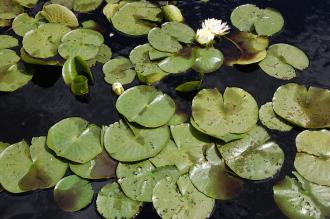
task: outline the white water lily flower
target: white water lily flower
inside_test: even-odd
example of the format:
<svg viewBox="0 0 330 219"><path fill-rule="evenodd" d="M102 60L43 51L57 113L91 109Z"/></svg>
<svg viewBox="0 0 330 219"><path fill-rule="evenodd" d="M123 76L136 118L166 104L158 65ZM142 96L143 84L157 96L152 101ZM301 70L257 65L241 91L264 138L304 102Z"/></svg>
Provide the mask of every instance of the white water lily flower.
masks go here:
<svg viewBox="0 0 330 219"><path fill-rule="evenodd" d="M202 29L198 29L196 35L196 41L201 44L204 45L210 44L213 40L215 36L209 29L203 28Z"/></svg>
<svg viewBox="0 0 330 219"><path fill-rule="evenodd" d="M227 24L227 22L223 22L222 20L215 19L213 18L211 19L206 19L203 23L202 25L203 29L208 29L214 34L218 36L222 36L227 34L230 29L230 28Z"/></svg>

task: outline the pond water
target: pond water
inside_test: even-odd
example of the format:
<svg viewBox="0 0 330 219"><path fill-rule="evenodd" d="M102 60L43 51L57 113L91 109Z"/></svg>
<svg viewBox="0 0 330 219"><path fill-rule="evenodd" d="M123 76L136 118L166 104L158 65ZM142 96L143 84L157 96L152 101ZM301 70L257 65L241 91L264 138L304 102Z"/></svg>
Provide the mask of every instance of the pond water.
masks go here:
<svg viewBox="0 0 330 219"><path fill-rule="evenodd" d="M28 85L13 93L0 93L0 137L1 141L13 143L23 139L30 141L32 137L46 135L49 127L63 118L74 116L79 116L99 125L108 125L118 120L118 116L114 106L116 99L109 85L104 82L100 64L93 69L96 81L88 99L78 100L71 94L61 79L61 68L54 68L38 67L37 73ZM238 0L210 0L207 4L199 1L186 0L177 2L183 12L187 22L195 29L199 28L203 19L210 18L216 18L228 21L231 12L236 6L246 3L253 3L260 7L272 7L279 10L283 15L286 21L285 28L283 32L271 38L271 43L288 43L296 46L305 51L311 61L311 66L291 81L302 84L330 88L330 0L286 0L252 0L248 1ZM281 146L285 153L285 163L280 173L270 180L255 183L247 182L244 190L239 197L231 201L218 201L215 209L212 218L231 219L247 218L256 219L266 218L277 219L286 218L275 205L272 194L272 186L292 171L295 152L295 136L302 130L295 128L289 133L270 132L274 140ZM16 219L20 218L29 219L48 219L75 218L84 219L101 218L96 212L94 204L83 210L75 213L66 213L59 209L53 200L52 190L37 191L21 195L11 195L5 192L0 193L0 219ZM247 68L240 68L222 67L218 72L206 76L203 87L212 88L216 87L222 91L229 86L242 88L251 93L256 99L259 106L271 100L273 94L277 87L288 82L272 78L265 74L254 65ZM127 55L131 49L138 45L146 42L146 38L129 38L114 32L111 26L102 14L98 11L93 14L78 15L80 20L94 19L105 27L106 35L114 33L113 37L107 37L106 42L112 49L115 55ZM181 76L167 78L157 86L182 103L188 112L193 95L178 95L173 88L185 79L197 77L191 72ZM138 218L159 218L151 204L145 206ZM96 192L107 182L96 182L92 184ZM10 30L2 29L1 33L11 33ZM35 13L42 4L38 5L31 13ZM138 82L134 81L130 86L135 86Z"/></svg>

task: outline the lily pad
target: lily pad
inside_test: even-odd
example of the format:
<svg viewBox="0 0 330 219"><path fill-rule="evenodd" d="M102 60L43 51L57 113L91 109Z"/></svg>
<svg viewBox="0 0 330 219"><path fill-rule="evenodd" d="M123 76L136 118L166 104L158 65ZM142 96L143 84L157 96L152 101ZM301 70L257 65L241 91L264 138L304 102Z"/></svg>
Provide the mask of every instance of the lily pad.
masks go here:
<svg viewBox="0 0 330 219"><path fill-rule="evenodd" d="M50 152L46 146L46 137L39 137L37 138L32 138L32 143L30 147L30 152L33 163L28 173L20 180L19 184L20 188L24 190L29 191L37 189L43 189L52 187L56 185L62 178L65 174L68 168L68 164L63 161L59 159Z"/></svg>
<svg viewBox="0 0 330 219"><path fill-rule="evenodd" d="M170 177L165 178L158 182L155 187L153 193L152 201L155 208L159 216L165 219L178 218L176 219L195 218L208 218L211 214L213 210L215 203L214 199L212 199L199 192L192 184L190 180L188 175L185 175L176 180Z"/></svg>
<svg viewBox="0 0 330 219"><path fill-rule="evenodd" d="M182 174L187 173L194 164L204 160L204 154L205 150L211 146L210 139L205 135L201 133L196 130L189 124L185 123L179 125L171 126L171 132L175 142L170 141L162 151L150 160L156 167L161 167L166 166L175 165Z"/></svg>
<svg viewBox="0 0 330 219"><path fill-rule="evenodd" d="M132 218L139 213L141 206L142 208L142 203L131 199L126 196L121 190L119 185L115 182L104 185L98 194L96 202L97 211L106 219L127 218Z"/></svg>
<svg viewBox="0 0 330 219"><path fill-rule="evenodd" d="M7 35L0 35L0 50L2 49L6 49L16 47L18 46L18 40L15 38L11 36Z"/></svg>
<svg viewBox="0 0 330 219"><path fill-rule="evenodd" d="M168 74L159 68L157 63L151 61L149 57L149 51L151 51L152 47L148 44L144 44L139 46L138 46L132 50L129 56L130 60L134 66L140 81L145 83L150 84L160 81L161 79L167 75Z"/></svg>
<svg viewBox="0 0 330 219"><path fill-rule="evenodd" d="M116 107L119 113L126 117L129 122L134 122L146 127L152 128L161 126L167 124L167 123L175 113L175 104L172 98L158 90L154 87L150 86L141 85L129 89L124 92L118 99L116 103Z"/></svg>
<svg viewBox="0 0 330 219"><path fill-rule="evenodd" d="M160 8L148 2L143 2L139 1L125 4L122 8L111 17L111 21L115 29L119 31L128 35L135 36L140 36L145 35L158 23L162 21L161 16L160 17L162 11Z"/></svg>
<svg viewBox="0 0 330 219"><path fill-rule="evenodd" d="M261 9L251 4L246 4L238 7L234 9L231 15L231 21L233 25L241 31L245 31L250 32L254 30L260 35L270 36L275 34L282 30L284 24L284 20L281 14L277 11L271 8Z"/></svg>
<svg viewBox="0 0 330 219"><path fill-rule="evenodd" d="M195 32L192 28L187 25L183 23L177 22L168 22L163 24L162 25L162 30L166 33L174 38L180 42L187 44L190 44L194 42L196 33Z"/></svg>
<svg viewBox="0 0 330 219"><path fill-rule="evenodd" d="M183 92L189 92L197 90L199 90L199 89L201 85L202 81L198 80L200 81L193 81L185 82L179 85L175 88L176 91Z"/></svg>
<svg viewBox="0 0 330 219"><path fill-rule="evenodd" d="M88 12L93 11L99 7L102 4L103 0L74 0L73 5L73 10L77 12L84 13Z"/></svg>
<svg viewBox="0 0 330 219"><path fill-rule="evenodd" d="M254 128L247 133L245 137L239 140L228 143L224 145L219 145L218 148L222 156L229 168L235 172L239 176L251 180L261 180L266 179L273 176L279 171L283 164L284 160L284 154L281 148L273 141L269 141L270 137L266 130L259 126L255 126Z"/></svg>
<svg viewBox="0 0 330 219"><path fill-rule="evenodd" d="M258 117L258 107L256 102L250 94L242 89L232 87L234 88L226 88L223 97L217 89L204 89L197 94L193 100L192 105L192 117L197 126L205 133L220 139L225 139L226 135L233 134L241 134L248 131L257 123Z"/></svg>
<svg viewBox="0 0 330 219"><path fill-rule="evenodd" d="M181 109L180 105L176 104L176 111L175 113L167 124L168 125L178 125L183 123L187 121L188 120L188 116L186 112L184 112L184 109Z"/></svg>
<svg viewBox="0 0 330 219"><path fill-rule="evenodd" d="M77 27L80 25L76 16L71 10L66 7L59 4L49 4L44 6L42 12L41 10L41 15L50 23L56 23L65 25L69 27Z"/></svg>
<svg viewBox="0 0 330 219"><path fill-rule="evenodd" d="M298 126L306 128L325 128L330 127L330 90L314 87L310 87L308 90L304 85L300 85L293 83L288 83L290 84L283 85L278 88L274 94L273 99L273 108L276 114L284 119L289 122Z"/></svg>
<svg viewBox="0 0 330 219"><path fill-rule="evenodd" d="M13 65L17 64L20 60L19 56L17 55L15 51L8 49L0 49L0 72L8 70L8 68L12 66Z"/></svg>
<svg viewBox="0 0 330 219"><path fill-rule="evenodd" d="M172 55L170 54L172 53L167 52L163 52L155 49L153 48L152 47L149 51L149 56L150 60L154 61L155 60L159 60L165 58Z"/></svg>
<svg viewBox="0 0 330 219"><path fill-rule="evenodd" d="M328 170L330 166L330 131L326 130L316 131L309 131L307 130L302 132L297 136L296 141L297 153L295 159L294 165L299 174L303 176L306 179L314 183L321 185L330 186L330 175Z"/></svg>
<svg viewBox="0 0 330 219"><path fill-rule="evenodd" d="M227 169L225 163L217 154L217 150L214 145L206 151L207 160L202 161L194 165L190 172L190 178L193 184L199 191L203 193L209 197L216 199L225 200L233 199L239 195L243 188L243 181L232 176L227 173L229 172Z"/></svg>
<svg viewBox="0 0 330 219"><path fill-rule="evenodd" d="M31 8L35 6L38 2L40 0L13 0L22 6L23 6L27 8Z"/></svg>
<svg viewBox="0 0 330 219"><path fill-rule="evenodd" d="M92 202L93 196L93 190L91 184L86 180L82 179L75 175L71 175L64 178L58 182L54 190L54 199L57 204L61 209L65 211L72 212L78 211L84 208Z"/></svg>
<svg viewBox="0 0 330 219"><path fill-rule="evenodd" d="M64 25L58 24L47 23L42 25L41 25L36 29L30 31L24 35L23 42L23 47L27 53L33 57L38 58L47 58L52 57L58 54L58 47L60 44L61 39L64 35L70 31L70 29Z"/></svg>
<svg viewBox="0 0 330 219"><path fill-rule="evenodd" d="M148 40L152 47L160 51L173 53L177 52L182 49L182 45L174 38L170 35L166 33L163 29L156 27L155 26L148 34Z"/></svg>
<svg viewBox="0 0 330 219"><path fill-rule="evenodd" d="M177 6L173 5L164 5L166 6L162 6L162 10L165 18L166 18L166 20L174 22L183 22L184 20L184 18L180 10Z"/></svg>
<svg viewBox="0 0 330 219"><path fill-rule="evenodd" d="M85 29L81 28L83 29L78 29L71 31L65 35L63 37L61 41L62 41L58 49L59 54L64 58L67 59L71 57L79 56L83 59L85 60L89 60L94 58L98 55L100 48L100 46L104 43L104 39L102 35L100 33L93 30L87 29Z"/></svg>
<svg viewBox="0 0 330 219"><path fill-rule="evenodd" d="M70 169L77 175L83 178L90 179L108 179L114 177L115 177L115 172L117 165L117 161L113 160L104 149L102 152L93 159L88 162L83 164L79 164L71 163L70 165Z"/></svg>
<svg viewBox="0 0 330 219"><path fill-rule="evenodd" d="M112 84L118 82L119 82L124 85L130 83L134 80L136 73L132 68L133 68L133 66L129 59L128 59L124 57L118 57L116 58L111 60L106 63L103 67L103 72L105 76L104 79L107 83Z"/></svg>
<svg viewBox="0 0 330 219"><path fill-rule="evenodd" d="M91 124L87 121L81 118L77 117L71 117L60 121L54 125L48 130L47 143L48 147L54 151L56 155L67 159L74 162L81 163L85 163L91 160L95 157L102 152L102 146L100 142L100 129L98 126Z"/></svg>
<svg viewBox="0 0 330 219"><path fill-rule="evenodd" d="M221 51L218 50L214 48L197 48L195 49L194 50L195 56L195 60L194 64L192 68L196 71L203 74L217 71L222 65L224 61L224 57Z"/></svg>
<svg viewBox="0 0 330 219"><path fill-rule="evenodd" d="M308 58L304 52L298 48L287 44L275 44L268 49L266 58L261 62L260 61L259 65L264 72L273 77L284 80L288 80L296 77L296 73L295 68L299 70L304 70L309 66L309 62Z"/></svg>
<svg viewBox="0 0 330 219"><path fill-rule="evenodd" d="M96 61L100 63L104 63L103 64L107 62L111 59L112 55L112 51L110 47L105 44L102 44L99 49L99 51L96 57L95 58Z"/></svg>
<svg viewBox="0 0 330 219"><path fill-rule="evenodd" d="M59 4L64 6L68 8L68 9L72 9L73 8L73 4L75 0L51 0L51 3L55 4Z"/></svg>
<svg viewBox="0 0 330 219"><path fill-rule="evenodd" d="M294 178L286 176L285 179L280 182L273 187L274 199L277 205L284 214L288 217L294 219L326 219L330 214L329 208L330 208L329 200L330 192L330 188L326 186L317 185L306 180L301 176L297 173L292 173L296 176L298 180Z"/></svg>
<svg viewBox="0 0 330 219"><path fill-rule="evenodd" d="M0 5L0 19L10 19L14 18L18 15L24 11L24 8L19 4L15 1L11 0L1 0Z"/></svg>
<svg viewBox="0 0 330 219"><path fill-rule="evenodd" d="M172 166L163 167L159 168L155 168L150 161L145 161L133 164L129 164L119 163L116 173L117 173L118 181L124 193L130 198L134 200L145 202L152 202L152 198L153 190L157 182L164 178L169 177L176 179L180 176L180 174L176 167Z"/></svg>
<svg viewBox="0 0 330 219"><path fill-rule="evenodd" d="M21 48L20 50L21 58L25 63L36 65L44 65L57 66L61 66L64 64L59 60L48 60L35 58L29 55L24 49L25 48Z"/></svg>
<svg viewBox="0 0 330 219"><path fill-rule="evenodd" d="M19 15L13 20L12 27L15 33L20 36L24 36L29 31L37 29L39 25L39 21L36 19L32 17L30 17L27 13L23 13Z"/></svg>
<svg viewBox="0 0 330 219"><path fill-rule="evenodd" d="M168 73L176 74L181 73L183 73L187 71L193 66L194 62L194 57L191 53L187 55L188 56L177 54L173 55L168 57L163 60L158 64L159 68ZM188 48L188 50L191 50L191 48Z"/></svg>
<svg viewBox="0 0 330 219"><path fill-rule="evenodd" d="M259 111L259 118L263 125L272 130L275 130L285 132L291 131L293 127L284 120L280 118L280 117L276 115L273 109L273 105L272 102L268 102L261 106L260 110Z"/></svg>
<svg viewBox="0 0 330 219"><path fill-rule="evenodd" d="M158 128L153 129L139 128L131 124L128 125L121 121L113 124L106 128L104 135L104 145L107 151L111 157L117 160L124 162L130 162L142 160L152 157L159 153L166 145L170 138L169 128L165 126Z"/></svg>
<svg viewBox="0 0 330 219"><path fill-rule="evenodd" d="M1 69L1 65L0 68L0 91L7 92L12 92L24 86L32 79L34 71L32 68L29 68L22 63L18 63L13 65L6 70L5 69ZM0 54L4 51L0 50Z"/></svg>
<svg viewBox="0 0 330 219"><path fill-rule="evenodd" d="M11 20L3 19L0 18L0 27L7 27L11 25Z"/></svg>
<svg viewBox="0 0 330 219"><path fill-rule="evenodd" d="M29 145L25 141L21 141L8 147L1 153L0 160L0 182L3 188L9 192L14 193L20 193L26 192L19 187L19 182L29 170L32 164L32 161L30 157Z"/></svg>

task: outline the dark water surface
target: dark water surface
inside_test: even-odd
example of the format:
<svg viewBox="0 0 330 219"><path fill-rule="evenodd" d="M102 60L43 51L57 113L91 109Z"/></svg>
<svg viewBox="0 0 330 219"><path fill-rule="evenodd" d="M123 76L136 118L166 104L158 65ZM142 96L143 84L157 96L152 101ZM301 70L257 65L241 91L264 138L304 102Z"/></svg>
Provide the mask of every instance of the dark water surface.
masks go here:
<svg viewBox="0 0 330 219"><path fill-rule="evenodd" d="M103 66L99 65L94 68L96 83L91 90L89 100L84 102L76 99L70 92L61 79L60 68L52 68L38 67L38 72L27 86L13 93L0 93L0 140L6 142L13 143L23 139L30 141L32 137L46 135L49 127L58 121L67 117L79 116L99 125L108 125L118 120L118 115L114 107L116 99L111 90L111 86L104 82L101 70ZM211 0L206 4L191 0L178 2L187 22L195 29L199 28L203 19L210 18L216 18L228 21L233 8L244 3L253 3L260 7L272 7L278 9L284 16L286 23L284 31L271 39L271 43L288 43L299 47L306 52L311 61L311 66L291 81L303 84L321 87L330 89L330 0L257 0L253 1L233 0ZM294 138L301 130L296 128L289 133L270 132L273 138L282 148L285 152L285 163L280 173L270 180L262 182L246 182L245 189L239 197L231 201L218 201L212 218L231 219L245 218L250 219L278 219L287 218L277 209L272 196L272 186L292 171L295 152ZM95 195L93 204L81 211L74 213L67 213L58 208L53 200L52 189L44 191L37 191L22 195L12 195L5 192L0 193L0 219L7 219L88 219L101 218L95 210ZM273 94L277 87L288 82L272 78L265 74L255 66L245 69L237 69L223 66L218 72L206 76L203 87L212 88L216 87L222 91L228 86L240 87L251 93L256 99L259 106L271 100ZM107 37L107 44L113 49L114 55L127 55L131 49L140 44L146 42L146 38L129 38L116 33L111 39ZM176 94L173 88L185 79L197 77L193 72L180 76L167 78L158 86L163 90L182 103L189 113L192 96ZM99 11L98 14L79 15L79 20L93 19L105 26L107 35L114 30ZM146 219L159 218L151 204L146 204L137 218ZM96 194L100 187L109 181L92 183ZM131 86L136 85L136 80Z"/></svg>

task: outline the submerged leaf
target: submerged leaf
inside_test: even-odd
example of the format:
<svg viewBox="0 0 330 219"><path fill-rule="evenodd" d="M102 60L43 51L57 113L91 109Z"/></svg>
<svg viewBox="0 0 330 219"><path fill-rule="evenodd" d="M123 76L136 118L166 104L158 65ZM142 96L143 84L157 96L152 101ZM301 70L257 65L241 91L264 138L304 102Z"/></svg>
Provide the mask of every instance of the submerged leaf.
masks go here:
<svg viewBox="0 0 330 219"><path fill-rule="evenodd" d="M142 205L142 202L135 201L127 197L122 191L119 186L117 182L112 182L114 183L109 183L104 186L100 191L97 197L96 204L97 210L103 217L107 219L124 218L132 218L139 213L139 211Z"/></svg>
<svg viewBox="0 0 330 219"><path fill-rule="evenodd" d="M284 160L284 154L281 148L273 141L269 141L270 137L266 130L259 126L255 126L253 129L248 132L244 138L228 143L224 145L218 145L218 148L221 154L229 168L235 172L239 176L251 180L261 180L266 179L273 176L279 171L283 164Z"/></svg>
<svg viewBox="0 0 330 219"><path fill-rule="evenodd" d="M183 92L190 92L196 90L198 90L200 88L202 81L198 80L200 81L193 81L185 82L179 85L175 88L176 91Z"/></svg>
<svg viewBox="0 0 330 219"><path fill-rule="evenodd" d="M61 209L65 211L72 212L78 211L84 208L92 202L93 196L93 190L91 184L86 180L82 179L75 175L71 175L64 178L58 182L54 190L54 199L57 204Z"/></svg>
<svg viewBox="0 0 330 219"><path fill-rule="evenodd" d="M308 128L325 128L330 127L330 90L314 87L307 88L303 85L299 85L294 83L288 83L290 84L283 85L278 88L274 94L273 99L273 108L276 114L291 123L301 127Z"/></svg>
<svg viewBox="0 0 330 219"><path fill-rule="evenodd" d="M130 122L134 122L146 127L152 128L161 126L166 124L171 118L175 112L175 104L172 98L158 90L154 87L150 86L141 85L129 89L124 92L118 99L116 103L116 107L119 113L123 115Z"/></svg>

